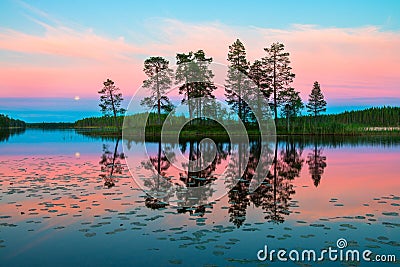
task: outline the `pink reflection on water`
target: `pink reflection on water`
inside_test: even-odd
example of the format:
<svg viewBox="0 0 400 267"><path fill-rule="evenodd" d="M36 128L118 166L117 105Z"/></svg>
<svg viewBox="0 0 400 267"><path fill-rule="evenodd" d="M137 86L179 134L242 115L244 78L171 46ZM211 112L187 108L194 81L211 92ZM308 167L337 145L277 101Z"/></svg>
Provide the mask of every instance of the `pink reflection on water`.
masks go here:
<svg viewBox="0 0 400 267"><path fill-rule="evenodd" d="M99 167L100 154L84 154L77 156L54 156L38 155L25 157L0 155L1 193L0 211L2 216L10 216L0 222L15 223L22 221L39 219L45 222L39 231L58 226L67 226L83 220L92 221L113 211L122 212L143 206L142 192L138 189L126 168L114 187L110 189L104 189ZM374 219L387 218L382 212L399 212L399 199L393 198L395 193L400 191L400 185L398 178L400 167L398 163L399 153L395 148L386 149L381 148L357 147L336 149L326 148L323 152L327 159L327 166L318 187L315 187L309 173L307 164L303 165L300 177L293 180L296 192L293 197L299 207L290 207L291 214L286 219L313 222L323 218L333 218L344 220L343 216L363 216L374 213ZM208 223L227 223L229 200L226 196L214 205L211 213L206 214ZM250 205L247 209L248 221L263 221L262 209ZM191 226L196 222L187 222L184 216L168 216L163 220L166 225L183 224L183 220ZM303 157L310 151L304 150Z"/></svg>

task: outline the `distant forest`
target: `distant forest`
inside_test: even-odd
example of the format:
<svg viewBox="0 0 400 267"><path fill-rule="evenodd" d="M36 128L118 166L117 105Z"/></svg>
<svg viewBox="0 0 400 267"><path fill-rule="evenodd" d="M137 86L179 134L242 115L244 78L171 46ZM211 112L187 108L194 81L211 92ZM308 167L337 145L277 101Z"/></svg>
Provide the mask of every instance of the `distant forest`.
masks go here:
<svg viewBox="0 0 400 267"><path fill-rule="evenodd" d="M26 126L25 122L20 120L11 118L6 115L0 114L0 128L25 128Z"/></svg>
<svg viewBox="0 0 400 267"><path fill-rule="evenodd" d="M292 119L291 124L290 132L287 132L286 122L286 118L279 118L276 126L278 134L309 133L322 134L326 134L359 132L361 127L363 131L368 127L400 127L400 107L374 107L363 110L355 111L347 111L339 114L321 115L316 118L310 115L297 117ZM13 128L89 128L114 129L114 118L110 116L83 118L74 123L26 123L20 120L14 119L0 113L0 129ZM157 113L150 113L148 120L148 126L157 125ZM143 120L145 114L129 115L139 120ZM124 116L118 116L117 120L117 124L122 127ZM161 114L162 122L167 116L167 114ZM176 117L175 120L181 120L181 117ZM248 123L250 129L252 123Z"/></svg>
<svg viewBox="0 0 400 267"><path fill-rule="evenodd" d="M339 123L348 124L359 124L363 126L376 127L381 127L400 126L400 107L373 107L364 110L358 111L346 111L342 113L334 115L322 115L322 120L327 122L332 121Z"/></svg>
<svg viewBox="0 0 400 267"><path fill-rule="evenodd" d="M316 118L310 115L293 118L291 122L291 133L313 133L317 134L354 133L359 132L361 128L372 127L400 127L400 107L375 107L357 111L347 111L339 114L321 115ZM77 128L105 128L112 127L114 121L112 116L105 116L103 117L94 117L86 118L76 121L74 126ZM277 133L282 134L287 133L286 120L285 118L279 118L277 124ZM151 113L148 120L148 125L158 124L156 123L157 113ZM136 114L134 115L130 115L140 120L144 119L144 114ZM118 116L118 124L121 128L123 121L123 116ZM162 121L168 115L162 114ZM179 116L175 119L179 120Z"/></svg>
<svg viewBox="0 0 400 267"><path fill-rule="evenodd" d="M337 114L321 115L317 117L309 116L300 116L292 119L291 124L290 132L287 132L286 124L284 118L280 119L276 125L278 133L286 133L290 134L297 133L302 133L309 134L313 133L318 134L354 134L367 131L371 127L400 127L400 107L373 107L364 110L354 111L347 111ZM390 128L388 131L392 131Z"/></svg>
<svg viewBox="0 0 400 267"><path fill-rule="evenodd" d="M41 123L27 123L27 127L29 128L46 129L63 129L74 128L74 123L60 122L43 122Z"/></svg>

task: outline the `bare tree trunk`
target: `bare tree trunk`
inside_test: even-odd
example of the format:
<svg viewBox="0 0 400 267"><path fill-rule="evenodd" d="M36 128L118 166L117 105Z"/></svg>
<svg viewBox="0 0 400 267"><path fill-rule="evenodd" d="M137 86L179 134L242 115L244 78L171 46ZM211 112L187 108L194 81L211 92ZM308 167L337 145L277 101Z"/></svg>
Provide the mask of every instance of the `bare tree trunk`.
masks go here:
<svg viewBox="0 0 400 267"><path fill-rule="evenodd" d="M274 115L275 125L277 125L277 118L278 120L277 113L277 96L276 79L276 59L274 55L274 59L273 76L273 83L274 99Z"/></svg>
<svg viewBox="0 0 400 267"><path fill-rule="evenodd" d="M159 184L160 184L159 180L161 175L161 141L159 141L158 144L158 154L157 171L157 191L159 188Z"/></svg>
<svg viewBox="0 0 400 267"><path fill-rule="evenodd" d="M113 157L111 168L110 174L110 178L112 178L115 166L114 167L115 163L115 162L118 150L118 146L119 144L120 138L118 138L116 143L115 146Z"/></svg>
<svg viewBox="0 0 400 267"><path fill-rule="evenodd" d="M111 91L109 91L110 95L110 96L112 107L113 112L114 124L117 129L119 129L119 126L117 122L117 112L115 106L113 94Z"/></svg>
<svg viewBox="0 0 400 267"><path fill-rule="evenodd" d="M157 96L157 100L158 116L158 124L161 125L161 103L160 96L161 98L160 94L159 85L158 72L159 72L157 68L156 71L156 76Z"/></svg>

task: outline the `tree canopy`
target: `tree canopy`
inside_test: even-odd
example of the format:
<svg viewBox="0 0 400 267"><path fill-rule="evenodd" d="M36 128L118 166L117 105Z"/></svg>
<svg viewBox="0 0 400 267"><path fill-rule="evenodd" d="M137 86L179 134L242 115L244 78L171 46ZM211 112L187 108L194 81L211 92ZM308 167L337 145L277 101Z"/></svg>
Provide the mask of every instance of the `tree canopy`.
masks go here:
<svg viewBox="0 0 400 267"><path fill-rule="evenodd" d="M173 77L173 70L169 68L169 61L161 57L151 57L146 59L144 63L144 70L143 70L148 77L148 79L143 82L143 87L149 89L150 96L146 97L141 101L141 105L144 105L150 108L157 108L158 119L158 123L161 124L161 110L169 112L174 108L170 100L166 94L167 90L171 88Z"/></svg>
<svg viewBox="0 0 400 267"><path fill-rule="evenodd" d="M122 95L119 88L115 86L114 82L112 80L108 79L102 84L104 85L102 89L98 92L100 95L100 103L99 105L103 114L107 116L112 115L115 119L119 114L123 114L126 110L120 106L123 100Z"/></svg>

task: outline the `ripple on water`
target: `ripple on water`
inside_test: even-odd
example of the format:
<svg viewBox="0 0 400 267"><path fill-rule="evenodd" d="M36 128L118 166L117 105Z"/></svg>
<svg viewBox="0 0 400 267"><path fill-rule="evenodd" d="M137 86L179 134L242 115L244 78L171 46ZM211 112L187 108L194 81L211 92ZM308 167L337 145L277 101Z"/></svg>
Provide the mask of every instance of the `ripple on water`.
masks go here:
<svg viewBox="0 0 400 267"><path fill-rule="evenodd" d="M168 263L174 264L178 264L176 265L181 264L184 262L182 260L178 259L172 259L168 261L170 262Z"/></svg>
<svg viewBox="0 0 400 267"><path fill-rule="evenodd" d="M85 237L92 237L96 235L96 233L92 232L94 233L87 233L86 232Z"/></svg>
<svg viewBox="0 0 400 267"><path fill-rule="evenodd" d="M383 215L388 216L399 216L399 213L397 212L382 212Z"/></svg>
<svg viewBox="0 0 400 267"><path fill-rule="evenodd" d="M223 251L215 250L217 251L213 251L213 254L216 256L221 256L225 254Z"/></svg>
<svg viewBox="0 0 400 267"><path fill-rule="evenodd" d="M308 226L320 228L321 228L326 226L323 224L311 224Z"/></svg>

